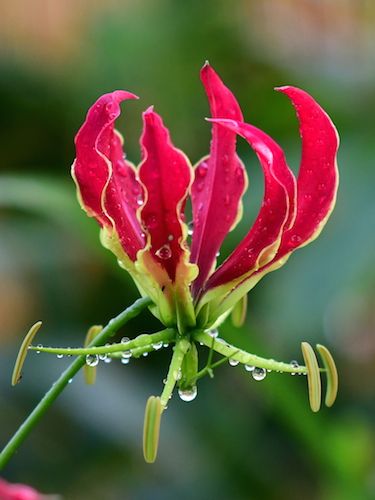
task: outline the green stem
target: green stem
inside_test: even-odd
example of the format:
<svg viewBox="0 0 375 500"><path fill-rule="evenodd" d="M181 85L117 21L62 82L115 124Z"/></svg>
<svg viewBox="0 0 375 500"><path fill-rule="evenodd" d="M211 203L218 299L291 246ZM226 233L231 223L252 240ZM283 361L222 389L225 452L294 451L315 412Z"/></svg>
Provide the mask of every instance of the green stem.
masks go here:
<svg viewBox="0 0 375 500"><path fill-rule="evenodd" d="M106 346L97 347L77 348L42 347L34 346L30 346L29 349L34 351L47 353L67 355L76 355L78 356L92 354L92 355L99 354L105 354L118 353L137 348L142 348L163 341L170 342L175 336L175 330L170 328L153 334L142 334L137 337L136 338L123 343L117 343Z"/></svg>
<svg viewBox="0 0 375 500"><path fill-rule="evenodd" d="M295 373L307 373L307 368L304 366L297 367L289 363L279 362L272 359L266 359L237 348L220 339L214 339L214 345L212 337L207 332L201 331L195 331L193 334L194 339L200 342L209 348L228 358L236 360L243 364L280 372Z"/></svg>
<svg viewBox="0 0 375 500"><path fill-rule="evenodd" d="M177 330L169 328L159 332L147 336L152 337L152 343L135 347L131 349L132 358L140 358L143 354L153 352L158 349L155 349L154 345L160 342L166 343L170 343L175 342L177 334ZM109 357L116 359L121 358L124 352L116 352L114 353L109 353ZM126 350L130 350L129 348Z"/></svg>
<svg viewBox="0 0 375 500"><path fill-rule="evenodd" d="M0 469L1 471L37 423L74 376L85 364L86 358L83 354L74 361L61 375L48 391L38 404L19 428L4 448L0 455ZM90 346L96 346L104 343L116 333L120 327L139 314L153 302L147 297L139 299L117 316L109 321L109 322L99 335L94 339Z"/></svg>
<svg viewBox="0 0 375 500"><path fill-rule="evenodd" d="M229 358L225 357L212 364L208 364L201 370L197 373L195 377L186 383L187 386L196 385L196 382L200 379L208 375L212 378L213 376L213 370L220 366L228 361L228 359L233 359L233 355ZM238 349L234 352L239 352Z"/></svg>
<svg viewBox="0 0 375 500"><path fill-rule="evenodd" d="M173 354L165 384L164 389L161 395L161 404L164 410L165 409L172 394L177 381L181 366L184 358L190 346L190 342L185 339L181 339L176 342L173 350Z"/></svg>

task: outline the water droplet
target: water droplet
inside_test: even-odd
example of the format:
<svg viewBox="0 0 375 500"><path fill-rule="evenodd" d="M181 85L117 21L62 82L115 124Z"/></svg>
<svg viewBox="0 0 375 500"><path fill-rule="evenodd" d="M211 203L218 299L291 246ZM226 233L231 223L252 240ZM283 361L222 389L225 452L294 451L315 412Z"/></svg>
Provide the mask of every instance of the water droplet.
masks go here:
<svg viewBox="0 0 375 500"><path fill-rule="evenodd" d="M174 237L172 234L169 234L167 239L169 240L167 241L173 241Z"/></svg>
<svg viewBox="0 0 375 500"><path fill-rule="evenodd" d="M127 359L131 358L132 354L131 350L125 350L127 351L123 351L121 355L122 358Z"/></svg>
<svg viewBox="0 0 375 500"><path fill-rule="evenodd" d="M245 366L245 370L249 372L250 372L254 371L255 367L252 365L250 365L246 364Z"/></svg>
<svg viewBox="0 0 375 500"><path fill-rule="evenodd" d="M108 356L104 359L104 363L108 364L112 362L112 358Z"/></svg>
<svg viewBox="0 0 375 500"><path fill-rule="evenodd" d="M163 347L163 343L161 340L160 342L154 343L153 342L152 346L154 350L158 350L162 348Z"/></svg>
<svg viewBox="0 0 375 500"><path fill-rule="evenodd" d="M144 352L142 355L144 356L142 357L147 357L148 356L148 352Z"/></svg>
<svg viewBox="0 0 375 500"><path fill-rule="evenodd" d="M68 381L69 384L71 384L73 380L73 378L70 378Z"/></svg>
<svg viewBox="0 0 375 500"><path fill-rule="evenodd" d="M163 347L165 348L169 347L169 343L163 343Z"/></svg>
<svg viewBox="0 0 375 500"><path fill-rule="evenodd" d="M198 387L194 386L188 389L183 389L185 390L179 389L178 392L179 396L183 401L188 402L192 401L196 398L197 394L197 388Z"/></svg>
<svg viewBox="0 0 375 500"><path fill-rule="evenodd" d="M43 348L43 345L42 344L38 344L37 347L37 348L41 349L39 348ZM40 354L40 350L38 350L37 349L36 354Z"/></svg>
<svg viewBox="0 0 375 500"><path fill-rule="evenodd" d="M238 365L239 363L239 361L235 359L231 358L230 357L228 361L231 367L232 365L233 367Z"/></svg>
<svg viewBox="0 0 375 500"><path fill-rule="evenodd" d="M193 234L194 227L193 225L193 221L191 221L187 224L188 230L188 236L192 236Z"/></svg>
<svg viewBox="0 0 375 500"><path fill-rule="evenodd" d="M207 175L208 167L207 162L203 162L197 167L196 172L198 177L203 178Z"/></svg>
<svg viewBox="0 0 375 500"><path fill-rule="evenodd" d="M129 364L130 360L130 358L121 357L121 362L124 366L125 365Z"/></svg>
<svg viewBox="0 0 375 500"><path fill-rule="evenodd" d="M252 376L254 379L255 380L260 381L266 378L267 372L264 368L257 367L256 366L252 372Z"/></svg>
<svg viewBox="0 0 375 500"><path fill-rule="evenodd" d="M121 343L124 344L128 342L129 342L130 339L128 337L124 337L121 339Z"/></svg>
<svg viewBox="0 0 375 500"><path fill-rule="evenodd" d="M290 364L295 368L299 368L299 364L298 361L294 360L290 361ZM290 374L294 376L297 373L293 372Z"/></svg>
<svg viewBox="0 0 375 500"><path fill-rule="evenodd" d="M163 260L166 260L170 258L172 254L171 249L169 244L164 244L163 246L158 249L155 253L155 255L159 258Z"/></svg>
<svg viewBox="0 0 375 500"><path fill-rule="evenodd" d="M217 338L219 333L218 330L219 329L213 329L208 332L211 337L213 338Z"/></svg>
<svg viewBox="0 0 375 500"><path fill-rule="evenodd" d="M103 361L107 358L107 354L105 353L101 354L98 355L100 361L101 360Z"/></svg>
<svg viewBox="0 0 375 500"><path fill-rule="evenodd" d="M216 253L216 257L219 257L220 255L220 251L219 251Z"/></svg>
<svg viewBox="0 0 375 500"><path fill-rule="evenodd" d="M97 366L99 362L99 358L98 355L88 354L86 357L86 364L89 366L93 367Z"/></svg>
<svg viewBox="0 0 375 500"><path fill-rule="evenodd" d="M60 359L61 359L65 356L62 354L57 354L57 358Z"/></svg>
<svg viewBox="0 0 375 500"><path fill-rule="evenodd" d="M291 242L294 243L298 244L299 243L303 240L302 239L299 235L294 234L291 238Z"/></svg>

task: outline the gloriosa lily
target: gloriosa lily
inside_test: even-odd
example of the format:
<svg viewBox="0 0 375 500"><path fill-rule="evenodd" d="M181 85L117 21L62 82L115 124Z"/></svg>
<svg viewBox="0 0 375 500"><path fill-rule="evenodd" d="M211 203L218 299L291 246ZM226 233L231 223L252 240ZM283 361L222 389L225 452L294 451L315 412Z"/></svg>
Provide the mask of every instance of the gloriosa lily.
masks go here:
<svg viewBox="0 0 375 500"><path fill-rule="evenodd" d="M81 204L87 214L96 218L101 228L101 240L116 256L121 266L131 274L142 297L103 327L95 325L90 328L83 348L56 348L30 345L42 323L32 325L21 346L12 377L13 386L19 382L27 350L33 350L78 357L55 383L0 454L0 468L4 466L28 433L68 383L84 365L87 383L93 383L99 358L104 360L119 359L126 364L130 356L137 358L170 343L175 346L161 397L150 396L146 406L144 432L144 453L146 461L152 462L156 459L160 420L177 383L181 398L187 401L195 398L197 381L228 359L232 365L243 364L256 380L262 380L268 371L305 374L308 381L310 405L313 411L318 411L321 403L321 371L327 375L325 404L331 407L335 400L338 386L337 372L332 356L324 346L316 346L324 366L320 368L311 345L303 341L302 350L305 366L266 359L237 348L217 338L215 329L232 310L239 321L237 306L261 278L284 264L293 251L316 238L325 224L334 206L338 183L336 159L338 137L335 128L327 114L305 91L289 86L276 89L288 96L297 112L302 140L302 158L297 180L289 168L279 145L264 132L244 122L237 100L207 63L200 72L211 110L212 138L209 154L193 168L185 155L172 144L169 133L158 114L150 107L143 115L144 128L141 139L142 161L137 169L123 156L123 140L113 126L120 113L120 102L137 97L126 91L114 91L99 98L89 111L85 122L76 136L76 158L72 170ZM237 135L242 136L256 152L264 174L264 197L258 216L243 240L226 260L216 269L216 256L227 234L236 226L242 215L242 197L247 186L246 171L236 152ZM107 343L127 321L143 311L148 306L166 327L162 331L111 344ZM188 239L191 235L184 215L186 200L191 196L194 229L189 249ZM197 341L210 349L206 366L199 371ZM213 363L214 350L223 357Z"/></svg>
<svg viewBox="0 0 375 500"><path fill-rule="evenodd" d="M101 242L117 256L120 265L131 274L141 294L153 300L152 312L168 327L178 327L180 334L197 326L206 329L220 324L239 301L268 273L282 266L294 250L307 244L318 236L334 207L338 183L336 156L339 136L329 117L310 95L297 88L289 86L277 88L290 99L297 113L302 141L302 157L297 180L288 166L282 148L264 132L244 121L238 102L208 63L201 69L201 77L211 109L212 137L209 155L193 167L184 153L175 147L161 118L151 107L143 113L143 133L141 139L142 162L137 169L124 156L122 138L114 126L120 112L120 102L137 97L129 92L117 91L104 95L90 108L85 122L76 136L76 158L72 170L81 204L88 215L95 217L101 227ZM256 220L242 241L227 259L216 269L216 256L225 237L236 226L242 215L242 198L247 186L246 170L236 153L236 135L242 136L256 152L264 174L264 199ZM189 249L187 227L184 211L189 194L191 198L194 229Z"/></svg>

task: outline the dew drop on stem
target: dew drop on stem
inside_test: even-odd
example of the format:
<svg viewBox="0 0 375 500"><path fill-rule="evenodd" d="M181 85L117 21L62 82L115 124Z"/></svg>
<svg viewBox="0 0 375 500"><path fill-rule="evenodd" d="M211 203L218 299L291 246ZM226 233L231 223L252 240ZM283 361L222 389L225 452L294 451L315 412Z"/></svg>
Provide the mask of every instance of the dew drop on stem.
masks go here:
<svg viewBox="0 0 375 500"><path fill-rule="evenodd" d="M99 362L99 358L98 355L94 354L88 354L86 357L86 364L91 367L93 367L97 366Z"/></svg>
<svg viewBox="0 0 375 500"><path fill-rule="evenodd" d="M264 368L257 367L256 366L252 372L252 376L254 380L259 381L260 381L266 378L267 372Z"/></svg>
<svg viewBox="0 0 375 500"><path fill-rule="evenodd" d="M197 387L195 386L192 387L187 389L179 389L178 392L179 396L182 401L188 402L192 401L196 398L197 394Z"/></svg>

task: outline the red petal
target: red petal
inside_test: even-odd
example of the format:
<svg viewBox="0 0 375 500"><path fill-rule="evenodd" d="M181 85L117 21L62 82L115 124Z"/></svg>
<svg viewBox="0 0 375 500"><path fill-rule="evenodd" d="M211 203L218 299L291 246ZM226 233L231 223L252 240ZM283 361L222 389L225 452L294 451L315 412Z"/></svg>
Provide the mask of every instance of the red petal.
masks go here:
<svg viewBox="0 0 375 500"><path fill-rule="evenodd" d="M185 237L182 225L181 212L186 200L192 177L191 167L185 155L173 146L168 130L163 124L161 117L150 108L143 114L144 128L141 140L143 159L139 169L139 177L145 189L146 195L146 200L141 212L141 218L150 238L150 251L155 261L166 270L170 279L175 280L177 267L182 257L186 256Z"/></svg>
<svg viewBox="0 0 375 500"><path fill-rule="evenodd" d="M234 251L209 279L206 286L207 289L231 282L239 278L251 275L257 269L271 260L277 249L277 245L280 240L283 227L294 218L295 194L295 180L293 174L287 165L283 151L274 140L262 131L251 125L230 120L214 120L217 122L244 137L256 152L262 166L265 178L265 188L263 202L258 216L249 232Z"/></svg>
<svg viewBox="0 0 375 500"><path fill-rule="evenodd" d="M338 175L336 157L339 141L336 129L325 111L304 91L291 87L284 87L279 90L288 95L296 109L300 125L300 130L302 141L302 155L299 174L297 181L297 199L296 214L293 223L289 228L285 226L280 245L275 257L253 274L250 278L246 277L241 282L237 282L224 299L220 299L214 312L215 317L221 315L254 286L266 274L281 267L287 260L290 254L296 249L307 244L317 237L327 221L335 203L338 185ZM209 295L214 298L221 292L222 298L228 287L222 287L217 290L209 290L204 299L204 303L210 300Z"/></svg>
<svg viewBox="0 0 375 500"><path fill-rule="evenodd" d="M26 485L20 484L13 484L6 481L0 478L0 500L42 500L43 496L31 487Z"/></svg>
<svg viewBox="0 0 375 500"><path fill-rule="evenodd" d="M95 217L101 226L114 226L118 234L123 247L127 255L134 261L138 250L144 246L144 240L141 227L136 217L137 201L142 193L131 164L124 160L121 136L114 130L114 123L120 112L120 102L126 99L135 99L136 95L123 91L116 91L100 97L90 109L84 123L77 134L75 140L77 156L72 169L83 205L88 214Z"/></svg>
<svg viewBox="0 0 375 500"><path fill-rule="evenodd" d="M236 133L229 129L213 123L212 132L212 138L209 157L201 161L195 169L195 178L192 188L192 200L194 233L193 231L191 261L198 264L199 274L192 287L194 296L198 293L211 271L216 261L216 255L226 235L235 225L241 213L241 198L247 185L245 170L240 160L236 154ZM211 67L207 63L201 70L201 77L209 102L212 118L226 118L242 121L242 114L239 106L234 96Z"/></svg>
<svg viewBox="0 0 375 500"><path fill-rule="evenodd" d="M335 203L338 185L338 174L336 156L339 144L339 139L336 129L328 115L309 94L302 90L294 87L287 86L276 89L289 96L296 111L300 126L300 132L302 140L302 157L297 182L297 209L295 221L291 228L284 233L275 261L296 249L307 244L318 236L333 209Z"/></svg>

